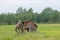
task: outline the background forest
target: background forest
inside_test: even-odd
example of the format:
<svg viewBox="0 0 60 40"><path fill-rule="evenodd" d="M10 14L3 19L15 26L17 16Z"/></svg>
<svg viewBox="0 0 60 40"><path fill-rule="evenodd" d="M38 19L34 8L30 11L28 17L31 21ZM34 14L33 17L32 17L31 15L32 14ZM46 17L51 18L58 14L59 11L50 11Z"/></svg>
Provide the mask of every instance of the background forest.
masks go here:
<svg viewBox="0 0 60 40"><path fill-rule="evenodd" d="M33 12L33 9L31 8L27 10L24 8L24 9L21 7L19 7L16 11L16 13L9 13L11 12L5 13L1 13L0 16L0 24L6 24L10 25L13 24L17 24L15 23L19 20L25 21L23 20L31 20L36 23L60 23L60 11L55 10L49 7L45 8L41 13Z"/></svg>

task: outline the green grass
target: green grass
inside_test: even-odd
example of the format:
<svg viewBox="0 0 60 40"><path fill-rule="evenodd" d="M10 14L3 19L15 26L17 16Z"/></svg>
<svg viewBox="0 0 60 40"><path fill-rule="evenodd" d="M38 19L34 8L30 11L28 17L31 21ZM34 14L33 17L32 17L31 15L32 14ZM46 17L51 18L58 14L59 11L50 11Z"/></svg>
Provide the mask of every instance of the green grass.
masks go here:
<svg viewBox="0 0 60 40"><path fill-rule="evenodd" d="M37 32L29 32L21 33L17 34L14 29L15 29L15 25L0 25L0 40L60 40L60 24L38 24L38 27Z"/></svg>

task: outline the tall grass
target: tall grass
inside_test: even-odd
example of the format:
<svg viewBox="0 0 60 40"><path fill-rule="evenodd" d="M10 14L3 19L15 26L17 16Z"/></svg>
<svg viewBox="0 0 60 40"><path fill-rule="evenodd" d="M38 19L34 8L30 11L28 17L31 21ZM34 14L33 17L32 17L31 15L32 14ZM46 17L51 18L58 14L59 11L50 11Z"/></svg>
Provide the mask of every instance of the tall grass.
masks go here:
<svg viewBox="0 0 60 40"><path fill-rule="evenodd" d="M15 25L0 25L0 40L60 40L60 24L38 24L38 27L37 32L29 32L21 33L17 34L14 29L15 29Z"/></svg>

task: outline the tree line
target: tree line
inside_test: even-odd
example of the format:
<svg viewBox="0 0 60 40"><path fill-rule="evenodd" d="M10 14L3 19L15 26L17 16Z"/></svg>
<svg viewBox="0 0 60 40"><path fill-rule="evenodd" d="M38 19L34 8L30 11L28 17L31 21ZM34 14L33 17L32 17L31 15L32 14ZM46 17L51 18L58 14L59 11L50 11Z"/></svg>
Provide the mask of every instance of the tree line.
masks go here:
<svg viewBox="0 0 60 40"><path fill-rule="evenodd" d="M19 7L16 11L16 13L11 13L9 12L5 14L5 13L0 14L0 24L7 24L11 25L12 24L17 24L15 23L19 20L25 21L23 20L31 20L36 23L60 23L60 11L54 10L52 8L48 7L44 9L41 13L33 12L33 9L31 8L27 10L24 8L24 9L21 7Z"/></svg>

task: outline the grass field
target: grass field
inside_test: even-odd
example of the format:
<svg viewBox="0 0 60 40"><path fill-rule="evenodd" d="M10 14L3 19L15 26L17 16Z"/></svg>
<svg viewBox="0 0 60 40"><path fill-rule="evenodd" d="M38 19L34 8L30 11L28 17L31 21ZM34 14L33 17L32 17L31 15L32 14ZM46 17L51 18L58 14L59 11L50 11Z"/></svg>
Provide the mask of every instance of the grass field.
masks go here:
<svg viewBox="0 0 60 40"><path fill-rule="evenodd" d="M60 40L60 24L38 24L38 27L37 32L26 32L22 34L23 33L18 34L14 31L15 25L0 25L0 40Z"/></svg>

